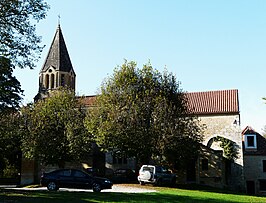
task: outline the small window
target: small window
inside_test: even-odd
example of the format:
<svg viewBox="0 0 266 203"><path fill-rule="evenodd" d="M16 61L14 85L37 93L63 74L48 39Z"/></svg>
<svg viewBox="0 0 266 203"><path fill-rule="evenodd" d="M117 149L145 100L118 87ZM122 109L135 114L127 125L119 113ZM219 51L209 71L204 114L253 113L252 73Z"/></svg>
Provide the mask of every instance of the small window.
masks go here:
<svg viewBox="0 0 266 203"><path fill-rule="evenodd" d="M247 139L247 146L250 147L254 147L254 137L248 136Z"/></svg>
<svg viewBox="0 0 266 203"><path fill-rule="evenodd" d="M47 73L45 76L45 88L48 89L49 89L49 75Z"/></svg>
<svg viewBox="0 0 266 203"><path fill-rule="evenodd" d="M65 75L63 74L61 74L61 86L64 86L65 84Z"/></svg>
<svg viewBox="0 0 266 203"><path fill-rule="evenodd" d="M263 160L263 172L266 172L266 160Z"/></svg>
<svg viewBox="0 0 266 203"><path fill-rule="evenodd" d="M255 135L250 134L246 134L248 135L245 135L245 148L248 149L253 149L257 148L256 141L256 135L254 134Z"/></svg>
<svg viewBox="0 0 266 203"><path fill-rule="evenodd" d="M204 171L208 170L208 159L202 159L202 171Z"/></svg>
<svg viewBox="0 0 266 203"><path fill-rule="evenodd" d="M260 190L262 191L266 191L266 180L259 180Z"/></svg>
<svg viewBox="0 0 266 203"><path fill-rule="evenodd" d="M54 89L54 78L55 78L53 73L52 75L51 73L51 89Z"/></svg>
<svg viewBox="0 0 266 203"><path fill-rule="evenodd" d="M116 152L118 153L114 153L113 156L113 164L127 164L127 157L126 156L121 154L122 153Z"/></svg>

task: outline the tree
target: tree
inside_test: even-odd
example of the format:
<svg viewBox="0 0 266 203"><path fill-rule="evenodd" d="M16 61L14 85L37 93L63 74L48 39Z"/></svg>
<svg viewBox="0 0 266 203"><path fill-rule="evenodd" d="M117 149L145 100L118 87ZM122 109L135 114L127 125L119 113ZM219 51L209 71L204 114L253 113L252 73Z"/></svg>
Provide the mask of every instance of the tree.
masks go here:
<svg viewBox="0 0 266 203"><path fill-rule="evenodd" d="M223 153L226 158L231 161L234 161L234 159L238 158L238 152L236 147L236 143L233 141L223 137L219 136L215 137L212 139L216 142L217 142L221 143L219 145L222 149L223 147Z"/></svg>
<svg viewBox="0 0 266 203"><path fill-rule="evenodd" d="M142 69L138 69L135 62L126 62L115 69L113 75L106 79L101 86L101 90L96 100L96 108L90 108L86 121L86 126L90 133L95 135L96 141L103 149L113 151L118 151L123 155L136 158L139 164L146 163L152 158L162 163L176 165L182 160L184 164L188 160L195 157L199 148L199 144L202 139L200 131L201 129L196 118L191 115L187 105L187 100L184 94L180 88L180 84L173 75L165 70L163 74L158 71L153 69L150 63L144 65Z"/></svg>
<svg viewBox="0 0 266 203"><path fill-rule="evenodd" d="M61 90L51 92L49 97L44 100L41 100L22 109L22 114L26 123L25 124L26 128L25 133L22 139L22 150L25 157L38 160L43 164L58 164L60 168L64 166L65 161L78 161L91 151L91 143L92 137L88 134L86 129L83 124L83 120L86 114L86 110L79 100L75 96L73 92L67 89L59 89Z"/></svg>
<svg viewBox="0 0 266 203"><path fill-rule="evenodd" d="M1 24L0 33L0 56L3 56L9 59L13 65L22 68L28 67L31 68L35 67L34 62L39 59L40 52L42 51L43 47L40 46L41 38L36 35L36 28L34 22L45 18L47 11L49 7L43 0L0 0L0 26Z"/></svg>
<svg viewBox="0 0 266 203"><path fill-rule="evenodd" d="M266 139L266 126L265 124L263 131L263 135ZM266 97L261 99L265 100L263 101L266 101Z"/></svg>
<svg viewBox="0 0 266 203"><path fill-rule="evenodd" d="M21 161L21 132L22 134L21 127L21 120L20 115L18 111L7 111L9 112L1 113L0 120L0 167L0 177L12 177L16 176L20 168L21 164L20 159Z"/></svg>
<svg viewBox="0 0 266 203"><path fill-rule="evenodd" d="M2 115L4 111L10 110L14 110L19 108L19 105L22 98L21 98L23 91L21 88L20 83L12 74L13 73L13 69L9 59L0 56L0 112Z"/></svg>

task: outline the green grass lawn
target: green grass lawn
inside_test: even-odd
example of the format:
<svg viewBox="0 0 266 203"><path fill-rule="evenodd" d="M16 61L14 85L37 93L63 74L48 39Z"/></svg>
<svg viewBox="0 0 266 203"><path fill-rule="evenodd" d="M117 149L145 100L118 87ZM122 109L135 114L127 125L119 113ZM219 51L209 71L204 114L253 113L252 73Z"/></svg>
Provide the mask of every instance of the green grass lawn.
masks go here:
<svg viewBox="0 0 266 203"><path fill-rule="evenodd" d="M24 191L0 190L0 203L41 203L46 202L65 203L72 202L70 203L91 202L146 202L150 203L155 202L184 202L188 203L195 202L203 203L238 202L266 202L266 197L262 197L250 196L239 194L230 194L225 192L219 191L203 190L191 189L169 188L158 187L154 188L155 187L151 188L158 190L158 192L152 193L137 193L133 194L123 193L109 193L101 192L103 193L83 192L72 192L60 191L56 192L40 191Z"/></svg>

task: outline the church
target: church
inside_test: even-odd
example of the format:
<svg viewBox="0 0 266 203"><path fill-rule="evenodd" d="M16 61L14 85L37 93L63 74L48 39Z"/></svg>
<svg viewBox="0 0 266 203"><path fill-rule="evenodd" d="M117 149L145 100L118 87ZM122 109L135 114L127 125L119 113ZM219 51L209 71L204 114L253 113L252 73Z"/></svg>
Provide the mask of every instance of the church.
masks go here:
<svg viewBox="0 0 266 203"><path fill-rule="evenodd" d="M194 183L212 186L222 188L230 188L233 190L244 190L243 162L242 141L242 137L240 127L240 118L238 90L234 89L232 90L226 90L198 92L185 93L188 99L189 105L193 110L193 114L197 115L201 122L206 128L202 145L201 155L188 167L186 171L182 171L178 176L179 183ZM60 25L58 25L46 58L42 67L39 73L39 89L34 101L48 97L50 92L62 86L70 86L75 92L76 74L72 65L70 58ZM29 184L33 182L40 173L40 171L34 171L36 163L29 160L22 160L21 184ZM114 170L118 168L134 168L135 164L134 159L118 160L110 153L106 153L103 162L105 168ZM216 141L215 137L222 137L234 142L238 152L238 157L232 162L228 162L223 155L223 149L218 141ZM87 107L94 106L95 96L88 96L85 96L85 103Z"/></svg>

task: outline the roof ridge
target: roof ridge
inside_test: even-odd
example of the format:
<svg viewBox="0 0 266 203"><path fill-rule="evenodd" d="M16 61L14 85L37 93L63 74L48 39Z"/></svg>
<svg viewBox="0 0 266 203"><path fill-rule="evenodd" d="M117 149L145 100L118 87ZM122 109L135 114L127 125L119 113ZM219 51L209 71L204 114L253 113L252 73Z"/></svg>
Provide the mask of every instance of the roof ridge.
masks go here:
<svg viewBox="0 0 266 203"><path fill-rule="evenodd" d="M221 90L215 90L201 91L197 91L193 92L195 91L191 92L185 92L186 94L189 93L187 94L200 93L204 93L217 92L221 92L226 91L224 92L233 91L238 91L238 89L225 89Z"/></svg>

